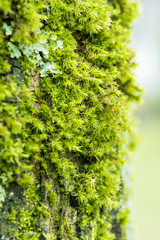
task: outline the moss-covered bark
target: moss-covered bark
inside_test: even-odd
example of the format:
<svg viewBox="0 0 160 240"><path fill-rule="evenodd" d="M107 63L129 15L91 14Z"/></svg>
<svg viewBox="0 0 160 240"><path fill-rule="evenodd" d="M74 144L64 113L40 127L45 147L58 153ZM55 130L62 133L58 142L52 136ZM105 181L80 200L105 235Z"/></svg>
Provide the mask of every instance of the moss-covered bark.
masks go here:
<svg viewBox="0 0 160 240"><path fill-rule="evenodd" d="M129 113L131 103L140 99L140 90L137 85L133 71L134 65L134 51L129 48L130 36L130 24L137 13L137 4L129 0L118 1L94 0L76 1L68 0L0 0L0 40L1 44L0 55L1 73L0 84L0 172L0 192L1 224L0 239L31 240L44 239L51 240L56 239L66 240L73 239L98 240L127 239L127 228L128 210L126 206L126 195L125 178L123 172L127 162L127 154L133 143Z"/></svg>

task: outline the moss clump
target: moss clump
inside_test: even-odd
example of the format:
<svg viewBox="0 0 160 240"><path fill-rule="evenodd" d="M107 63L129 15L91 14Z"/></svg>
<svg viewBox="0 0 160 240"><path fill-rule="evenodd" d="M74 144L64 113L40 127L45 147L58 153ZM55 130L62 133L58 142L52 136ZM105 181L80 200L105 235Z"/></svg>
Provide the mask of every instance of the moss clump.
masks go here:
<svg viewBox="0 0 160 240"><path fill-rule="evenodd" d="M36 1L28 0L17 1L13 0L0 0L1 20L0 18L1 32L0 41L2 46L0 52L1 73L0 84L0 100L1 104L0 113L0 160L1 178L0 176L1 226L0 239L32 240L43 239L51 240L56 239L85 239L98 240L127 239L126 222L128 211L125 205L126 198L125 181L122 175L122 171L127 161L126 156L132 144L131 121L128 113L132 102L140 99L140 90L136 83L133 68L135 67L133 50L129 48L130 36L130 24L137 13L137 4L128 0L119 1L93 0L77 1L61 0L57 1L47 0Z"/></svg>

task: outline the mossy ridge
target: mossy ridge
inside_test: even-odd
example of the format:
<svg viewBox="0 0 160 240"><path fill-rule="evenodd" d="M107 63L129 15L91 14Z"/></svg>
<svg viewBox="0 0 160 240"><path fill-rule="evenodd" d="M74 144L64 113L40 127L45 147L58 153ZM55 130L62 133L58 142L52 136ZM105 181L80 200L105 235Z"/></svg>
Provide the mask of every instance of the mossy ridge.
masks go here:
<svg viewBox="0 0 160 240"><path fill-rule="evenodd" d="M128 46L130 30L130 23L135 14L135 3L131 1L112 1L108 3L103 0L70 1L62 0L56 1L14 1L6 0L4 6L0 0L0 9L2 13L1 23L2 29L1 41L3 45L1 52L2 71L1 86L4 90L1 94L1 146L5 149L1 152L2 186L7 192L2 191L2 212L5 208L1 238L28 239L111 239L123 239L127 236L123 224L126 211L119 211L120 198L124 198L124 193L121 189L122 182L121 173L129 147L130 131L130 121L127 117L131 101L140 99L140 90L136 84L132 69L135 65L133 60L134 52ZM40 50L40 56L43 63L35 63L36 56L30 55L23 50L24 46L30 46L39 42L44 43L44 38L48 45L46 61ZM53 60L57 65L57 72L51 70ZM55 36L57 36L59 47L55 48ZM42 76L40 66L46 63ZM17 190L22 196L15 200ZM118 223L114 231L115 217ZM13 184L18 187L12 188ZM119 236L116 232L120 232Z"/></svg>

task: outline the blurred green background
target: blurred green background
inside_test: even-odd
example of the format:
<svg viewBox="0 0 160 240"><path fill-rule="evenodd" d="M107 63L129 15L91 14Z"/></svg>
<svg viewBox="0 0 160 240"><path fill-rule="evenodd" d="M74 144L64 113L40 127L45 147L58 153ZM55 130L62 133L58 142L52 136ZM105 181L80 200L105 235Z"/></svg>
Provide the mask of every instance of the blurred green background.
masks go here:
<svg viewBox="0 0 160 240"><path fill-rule="evenodd" d="M132 203L133 207L134 227L136 239L141 240L160 240L160 176L160 123L159 102L158 100L151 103L151 101L146 101L147 106L144 112L144 107L139 114L141 121L139 127L139 133L142 137L142 138L138 145L139 145L132 158L132 168L133 172L132 174L134 179L132 185L133 190Z"/></svg>
<svg viewBox="0 0 160 240"><path fill-rule="evenodd" d="M132 204L134 223L135 239L140 240L160 240L160 78L160 12L160 0L141 0L143 7L143 12L141 17L136 24L136 28L134 32L134 46L137 51L137 61L139 65L136 72L138 81L142 87L146 88L147 92L143 95L144 103L138 109L136 114L140 121L138 128L141 139L135 152L132 157L132 173L134 180L132 184L132 190L133 194L132 199Z"/></svg>

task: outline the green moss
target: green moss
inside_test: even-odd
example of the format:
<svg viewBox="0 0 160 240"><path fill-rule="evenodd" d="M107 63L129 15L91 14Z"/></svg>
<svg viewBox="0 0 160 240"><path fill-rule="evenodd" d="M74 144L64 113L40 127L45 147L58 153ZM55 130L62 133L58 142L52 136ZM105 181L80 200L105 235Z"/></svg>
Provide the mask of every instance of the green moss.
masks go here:
<svg viewBox="0 0 160 240"><path fill-rule="evenodd" d="M0 41L2 45L0 52L1 73L0 86L0 100L1 104L0 113L0 148L4 150L0 151L0 167L2 174L0 180L1 185L2 231L0 235L2 239L32 240L41 239L51 240L56 239L89 239L93 240L108 239L125 239L127 235L127 213L126 202L125 177L121 177L128 152L132 143L131 120L129 116L130 106L133 101L139 101L141 91L137 85L133 71L134 65L134 51L129 48L130 36L130 24L137 13L137 4L129 0L121 1L89 0L81 1L53 0L41 1L24 0L20 1L13 0L0 3L1 17L0 21L1 33ZM119 205L123 201L123 208Z"/></svg>

